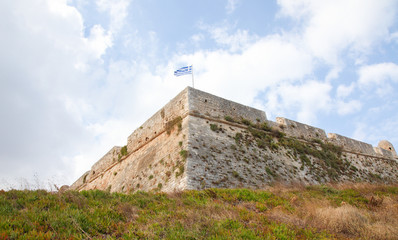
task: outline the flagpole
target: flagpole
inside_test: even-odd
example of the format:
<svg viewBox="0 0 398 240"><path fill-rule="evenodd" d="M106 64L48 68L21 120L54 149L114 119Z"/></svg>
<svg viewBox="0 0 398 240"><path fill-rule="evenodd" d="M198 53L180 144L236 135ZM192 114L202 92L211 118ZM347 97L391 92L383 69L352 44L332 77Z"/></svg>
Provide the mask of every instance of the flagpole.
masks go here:
<svg viewBox="0 0 398 240"><path fill-rule="evenodd" d="M194 87L194 76L193 65L191 65L192 75L192 79L193 89Z"/></svg>

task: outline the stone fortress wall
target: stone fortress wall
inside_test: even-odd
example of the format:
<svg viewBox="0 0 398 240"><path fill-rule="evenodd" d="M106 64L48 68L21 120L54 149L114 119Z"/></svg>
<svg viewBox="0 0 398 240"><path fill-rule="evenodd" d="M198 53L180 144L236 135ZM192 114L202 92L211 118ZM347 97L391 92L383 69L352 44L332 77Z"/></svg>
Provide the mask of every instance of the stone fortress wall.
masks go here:
<svg viewBox="0 0 398 240"><path fill-rule="evenodd" d="M267 120L265 112L209 94L199 90L187 87L167 104L144 123L129 136L127 142L127 155L121 155L121 147L114 147L87 172L74 183L70 188L79 190L90 189L98 189L129 192L137 190L159 190L168 192L186 189L198 189L210 187L261 187L276 179L274 172L282 175L279 179L289 182L297 180L304 180L308 183L320 183L307 167L297 170L300 166L289 150L281 149L276 152L271 149L267 150L261 149L252 144L240 145L233 136L237 134L247 134L247 126L238 121L228 121L228 118L240 121L244 120L254 123L266 123L272 128L284 133L288 137L297 139L304 142L310 142L316 139L342 147L345 158L361 170L356 175L359 179L361 174L368 174L379 173L384 176L393 175L392 181L398 180L397 173L398 157L393 146L388 141L382 140L376 148L369 144L333 133L326 134L324 130L281 117L276 118L276 122ZM264 160L254 162L248 160L259 156ZM212 126L218 126L216 131L210 130ZM311 162L315 160L310 157ZM268 174L264 173L266 169Z"/></svg>

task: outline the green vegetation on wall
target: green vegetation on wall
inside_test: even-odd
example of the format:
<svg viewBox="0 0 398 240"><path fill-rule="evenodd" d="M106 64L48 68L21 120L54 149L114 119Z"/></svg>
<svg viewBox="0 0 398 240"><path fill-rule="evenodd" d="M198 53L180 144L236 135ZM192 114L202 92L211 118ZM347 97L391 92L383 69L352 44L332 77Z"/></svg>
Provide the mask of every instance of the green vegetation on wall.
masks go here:
<svg viewBox="0 0 398 240"><path fill-rule="evenodd" d="M281 148L288 149L293 155L297 159L301 162L301 171L306 167L314 169L314 164L311 159L312 158L318 159L317 163L319 163L322 170L327 173L327 175L330 179L337 180L340 174L347 169L351 169L349 162L342 159L342 148L333 144L324 142L318 139L314 139L311 141L299 140L292 137L286 137L284 133L275 128L270 128L266 122L253 124L250 120L244 119L237 121L226 115L225 119L236 123L240 123L247 126L247 130L253 138L258 147L262 149L269 149L273 151L276 151ZM236 133L234 138L237 145L241 144L243 142L250 143L253 139L240 133Z"/></svg>
<svg viewBox="0 0 398 240"><path fill-rule="evenodd" d="M119 162L122 158L123 157L128 155L127 148L126 144L125 146L122 147L120 153L118 155L118 160Z"/></svg>
<svg viewBox="0 0 398 240"><path fill-rule="evenodd" d="M179 116L175 118L174 119L167 122L165 126L165 129L168 135L170 135L171 132L175 126L176 124L178 127L178 128L179 133L182 129L182 118L183 117Z"/></svg>

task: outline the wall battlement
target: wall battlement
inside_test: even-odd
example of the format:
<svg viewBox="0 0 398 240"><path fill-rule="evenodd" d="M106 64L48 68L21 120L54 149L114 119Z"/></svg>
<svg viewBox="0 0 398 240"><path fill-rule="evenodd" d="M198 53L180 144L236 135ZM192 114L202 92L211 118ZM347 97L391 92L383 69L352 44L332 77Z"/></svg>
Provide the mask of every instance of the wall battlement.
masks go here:
<svg viewBox="0 0 398 240"><path fill-rule="evenodd" d="M398 157L392 144L383 139L376 148L369 144L333 133L328 134L322 129L280 117L276 117L276 122L267 120L266 112L227 100L193 88L187 87L131 134L127 140L127 154L121 157L121 147L114 147L87 172L72 185L73 190L98 189L127 192L139 190L154 190L170 192L186 189L200 189L212 187L238 187L261 188L276 180L288 183L300 182L308 184L316 184L334 181L373 181L398 182ZM284 132L283 136L277 132Z"/></svg>
<svg viewBox="0 0 398 240"><path fill-rule="evenodd" d="M263 122L267 121L265 112L260 110L218 97L202 91L188 87L189 93L189 111L191 114L195 114L204 116L216 119L224 119L225 116L228 116L234 119L240 120L241 119L245 119L249 120L253 122Z"/></svg>
<svg viewBox="0 0 398 240"><path fill-rule="evenodd" d="M129 152L131 152L140 147L146 144L147 142L156 137L163 132L168 130L166 128L174 123L178 124L182 118L186 116L188 112L188 87L180 93L175 97L161 109L157 112L130 135L127 141L127 148Z"/></svg>
<svg viewBox="0 0 398 240"><path fill-rule="evenodd" d="M328 141L336 145L341 146L344 150L348 151L370 155L375 155L376 153L374 150L372 145L357 140L342 136L338 134L334 133L329 133L328 136Z"/></svg>
<svg viewBox="0 0 398 240"><path fill-rule="evenodd" d="M322 129L301 123L295 121L280 117L276 117L276 122L282 127L282 131L289 136L298 138L303 139L317 139L326 140L327 138L325 131Z"/></svg>

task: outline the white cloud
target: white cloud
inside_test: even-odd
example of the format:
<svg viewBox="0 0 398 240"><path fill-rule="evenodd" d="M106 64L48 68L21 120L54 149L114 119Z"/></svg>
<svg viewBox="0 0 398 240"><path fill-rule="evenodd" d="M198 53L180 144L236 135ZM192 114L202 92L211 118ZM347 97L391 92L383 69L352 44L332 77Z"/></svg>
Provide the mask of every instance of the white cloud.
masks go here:
<svg viewBox="0 0 398 240"><path fill-rule="evenodd" d="M87 40L88 44L87 44L90 48L90 49L94 54L96 58L100 58L105 52L106 48L112 47L112 40L110 35L105 35L105 31L101 25L94 25L90 30L90 34L88 39Z"/></svg>
<svg viewBox="0 0 398 240"><path fill-rule="evenodd" d="M362 86L374 86L374 85L378 86L387 84L390 81L394 82L398 82L398 65L394 63L388 62L390 63L382 63L364 66L360 68L358 74L359 74L359 78L358 83Z"/></svg>
<svg viewBox="0 0 398 240"><path fill-rule="evenodd" d="M12 176L21 176L32 177L35 172L43 179L60 174L65 177L64 182L70 182L75 176L64 176L68 172L73 172L74 166L68 159L87 148L92 137L91 133L86 128L84 124L93 112L92 102L89 96L92 91L95 74L93 68L101 64L101 58L111 45L111 41L107 36L102 26L97 25L92 28L88 37L84 37L84 28L82 16L74 7L68 6L65 0L29 0L25 1L1 1L0 6L0 33L2 37L0 41L0 79L0 110L5 113L0 126L1 133L0 142L3 147L0 150L0 159L2 167L0 171L1 176L13 181Z"/></svg>
<svg viewBox="0 0 398 240"><path fill-rule="evenodd" d="M360 110L362 106L361 102L358 100L354 100L346 101L338 100L336 105L338 114L343 115L351 114Z"/></svg>
<svg viewBox="0 0 398 240"><path fill-rule="evenodd" d="M277 35L274 35L258 41L244 49L239 54L221 50L213 51L199 51L193 54L180 56L176 56L171 62L193 63L195 68L195 76L198 88L215 93L242 103L249 104L253 101L259 91L264 90L268 87L276 85L282 81L294 81L301 78L312 71L312 59L305 52L298 48L292 43ZM239 89L239 94L236 94L236 89Z"/></svg>
<svg viewBox="0 0 398 240"><path fill-rule="evenodd" d="M241 51L245 49L249 46L253 44L260 39L257 35L251 34L246 30L236 29L235 31L234 26L229 25L224 21L223 24L213 25L206 25L202 23L199 24L199 28L209 33L211 38L218 44L222 47L226 47L229 51L234 52ZM197 38L198 34L195 34L193 37ZM202 37L203 39L203 35L199 35Z"/></svg>
<svg viewBox="0 0 398 240"><path fill-rule="evenodd" d="M369 123L364 121L358 121L355 125L355 129L353 134L353 138L370 143L374 146L376 146L380 140L387 140L392 143L396 143L398 142L398 138L396 134L390 134L395 133L398 126L398 121L396 121L398 114L393 114L392 116L384 118L379 118L379 121L373 123ZM397 145L395 144L394 147L397 148Z"/></svg>
<svg viewBox="0 0 398 240"><path fill-rule="evenodd" d="M234 34L228 34L226 28L213 28L209 30L213 38L218 44L228 46L230 50L230 51L234 52L245 48L257 38L254 36L250 36L246 30L242 30L238 29Z"/></svg>
<svg viewBox="0 0 398 240"><path fill-rule="evenodd" d="M370 65L362 66L358 71L359 78L358 83L359 88L364 91L372 91L374 94L368 97L378 97L379 99L388 97L389 96L393 96L397 94L393 86L393 84L398 82L398 65L394 63L382 63Z"/></svg>
<svg viewBox="0 0 398 240"><path fill-rule="evenodd" d="M273 90L272 88L273 94L277 94L280 100L277 107L282 108L286 111L292 111L297 113L297 120L308 124L315 123L317 119L317 113L322 112L328 112L331 108L331 102L330 93L332 86L327 83L312 80L299 84L284 84Z"/></svg>
<svg viewBox="0 0 398 240"><path fill-rule="evenodd" d="M283 16L287 16L297 20L301 18L308 18L311 16L312 10L317 3L317 1L307 0L296 1L290 0L277 0L279 6L280 4L281 8L281 9L279 14Z"/></svg>
<svg viewBox="0 0 398 240"><path fill-rule="evenodd" d="M392 40L398 42L398 32L395 32L390 35L390 40Z"/></svg>
<svg viewBox="0 0 398 240"><path fill-rule="evenodd" d="M367 0L329 0L325 1L301 0L278 0L281 7L281 13L285 16L296 18L304 18L303 25L303 42L306 46L314 55L329 64L338 65L341 60L339 59L342 51L348 50L355 59L361 59L371 51L371 46L384 39L389 35L389 29L396 19L396 14L398 7L398 2L393 0L383 0L379 1Z"/></svg>
<svg viewBox="0 0 398 240"><path fill-rule="evenodd" d="M226 10L228 14L230 14L234 12L239 2L239 0L227 0Z"/></svg>
<svg viewBox="0 0 398 240"><path fill-rule="evenodd" d="M368 135L371 131L371 129L364 123L356 123L355 129L353 134L353 138L361 141L365 141L368 137Z"/></svg>
<svg viewBox="0 0 398 240"><path fill-rule="evenodd" d="M356 87L356 84L352 83L350 85L346 85L342 84L337 87L336 93L335 106L336 110L339 115L345 115L354 113L359 111L362 107L362 103L358 100L354 99L348 100L345 98L349 98L353 93Z"/></svg>
<svg viewBox="0 0 398 240"><path fill-rule="evenodd" d="M125 23L125 20L128 14L127 10L130 4L131 0L97 0L96 4L97 4L99 10L103 12L108 12L108 13L110 17L110 24L109 31L113 34L115 34L119 32Z"/></svg>
<svg viewBox="0 0 398 240"><path fill-rule="evenodd" d="M192 41L193 41L197 43L203 41L204 39L204 35L202 34L195 34L191 37Z"/></svg>
<svg viewBox="0 0 398 240"><path fill-rule="evenodd" d="M353 83L351 84L347 86L348 85L343 85L343 84L338 86L337 89L337 95L336 93L338 99L344 98L348 96L353 92L355 86Z"/></svg>

